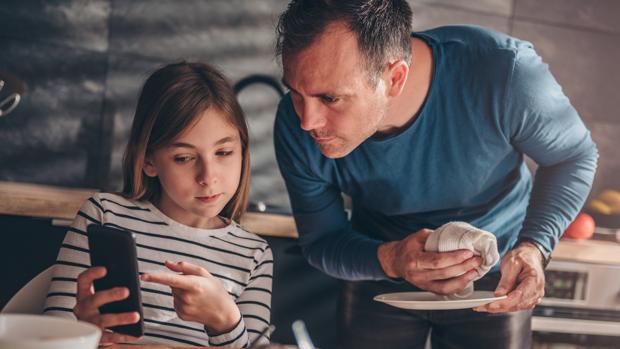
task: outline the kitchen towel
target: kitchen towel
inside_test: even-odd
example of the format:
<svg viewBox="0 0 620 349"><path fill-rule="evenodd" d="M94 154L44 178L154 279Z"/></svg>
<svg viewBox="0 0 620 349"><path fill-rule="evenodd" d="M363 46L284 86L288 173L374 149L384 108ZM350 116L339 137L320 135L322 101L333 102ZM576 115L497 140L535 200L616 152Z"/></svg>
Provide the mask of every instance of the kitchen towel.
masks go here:
<svg viewBox="0 0 620 349"><path fill-rule="evenodd" d="M425 243L425 251L432 252L445 252L463 249L471 250L477 256L481 256L482 260L482 264L476 268L478 276L475 280L479 279L487 273L499 260L499 256L496 237L491 233L477 228L465 222L456 221L447 223L434 230L428 237ZM453 295L447 296L451 299L465 298L471 295L474 289L472 282L463 290Z"/></svg>

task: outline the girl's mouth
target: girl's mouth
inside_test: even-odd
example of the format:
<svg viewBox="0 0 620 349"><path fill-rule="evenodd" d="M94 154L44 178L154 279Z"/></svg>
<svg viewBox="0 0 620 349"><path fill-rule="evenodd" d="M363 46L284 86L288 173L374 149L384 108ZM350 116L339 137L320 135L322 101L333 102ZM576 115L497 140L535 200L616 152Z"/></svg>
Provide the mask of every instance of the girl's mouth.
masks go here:
<svg viewBox="0 0 620 349"><path fill-rule="evenodd" d="M195 198L203 203L211 203L216 201L220 198L222 194L220 193L209 196L203 196L197 197Z"/></svg>

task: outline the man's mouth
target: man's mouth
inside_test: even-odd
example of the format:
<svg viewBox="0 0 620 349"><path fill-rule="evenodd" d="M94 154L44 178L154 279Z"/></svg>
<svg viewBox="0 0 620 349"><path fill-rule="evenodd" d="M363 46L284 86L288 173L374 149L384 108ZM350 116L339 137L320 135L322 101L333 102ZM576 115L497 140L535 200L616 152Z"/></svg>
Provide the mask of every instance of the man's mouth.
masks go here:
<svg viewBox="0 0 620 349"><path fill-rule="evenodd" d="M336 137L331 136L321 135L317 135L313 133L311 135L312 137L317 143L322 144L327 143L334 139Z"/></svg>

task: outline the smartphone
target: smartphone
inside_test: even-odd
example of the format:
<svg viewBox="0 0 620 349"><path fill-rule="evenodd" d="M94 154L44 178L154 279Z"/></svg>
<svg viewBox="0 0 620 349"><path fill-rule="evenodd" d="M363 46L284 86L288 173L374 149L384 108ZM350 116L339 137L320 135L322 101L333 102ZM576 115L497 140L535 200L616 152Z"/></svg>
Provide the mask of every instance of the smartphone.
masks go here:
<svg viewBox="0 0 620 349"><path fill-rule="evenodd" d="M135 237L133 233L106 226L96 225L88 225L87 230L91 262L92 266L103 266L108 270L105 277L94 281L94 288L96 292L116 287L125 287L129 289L129 297L123 300L105 304L99 308L100 313L115 313L136 312L140 313L140 320L134 324L111 327L112 331L139 337L144 334L143 310L142 306Z"/></svg>

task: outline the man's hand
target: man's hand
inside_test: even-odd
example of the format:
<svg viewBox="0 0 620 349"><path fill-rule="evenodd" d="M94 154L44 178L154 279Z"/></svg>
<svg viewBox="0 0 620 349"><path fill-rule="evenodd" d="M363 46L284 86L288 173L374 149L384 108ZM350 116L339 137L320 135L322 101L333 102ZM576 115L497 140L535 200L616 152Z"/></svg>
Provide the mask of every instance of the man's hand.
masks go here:
<svg viewBox="0 0 620 349"><path fill-rule="evenodd" d="M496 313L503 312L507 312L532 309L535 305L539 304L544 294L545 277L543 267L543 262L544 258L538 248L531 243L527 242L523 242L507 253L502 260L501 265L501 272L502 276L495 292L495 296L502 296L507 294L507 298L502 300L490 303L484 306L475 308L476 311Z"/></svg>
<svg viewBox="0 0 620 349"><path fill-rule="evenodd" d="M378 253L378 258L383 269L387 276L393 278L403 278L410 283L420 288L438 294L452 294L462 290L479 275L475 268L481 265L481 257L474 257L473 252L466 250L459 250L448 252L424 252L424 246L425 242L432 230L423 229L399 241L388 242L379 246Z"/></svg>

